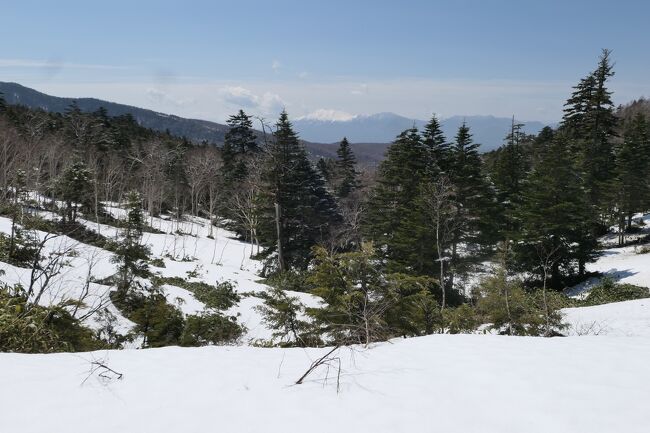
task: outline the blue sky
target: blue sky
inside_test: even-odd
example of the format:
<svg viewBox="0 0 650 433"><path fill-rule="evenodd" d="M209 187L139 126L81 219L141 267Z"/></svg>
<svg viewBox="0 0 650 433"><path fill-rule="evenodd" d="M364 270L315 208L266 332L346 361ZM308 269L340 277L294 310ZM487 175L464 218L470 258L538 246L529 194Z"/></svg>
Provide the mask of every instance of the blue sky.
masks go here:
<svg viewBox="0 0 650 433"><path fill-rule="evenodd" d="M221 121L239 107L273 118L283 106L295 117L311 114L344 119L347 115L391 111L414 118L425 118L434 112L442 116L489 114L555 122L561 115L562 104L574 83L593 68L601 47L613 49L617 75L611 84L617 104L650 93L648 46L650 42L647 20L650 15L650 1L432 1L175 1L75 1L41 2L23 1L2 3L0 81L16 81L59 96L94 96L182 115Z"/></svg>

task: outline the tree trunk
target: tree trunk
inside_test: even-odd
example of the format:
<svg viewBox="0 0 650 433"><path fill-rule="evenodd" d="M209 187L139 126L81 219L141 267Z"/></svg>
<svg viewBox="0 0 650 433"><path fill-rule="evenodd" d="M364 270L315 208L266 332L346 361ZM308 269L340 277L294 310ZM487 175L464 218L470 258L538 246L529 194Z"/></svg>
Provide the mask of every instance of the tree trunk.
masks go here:
<svg viewBox="0 0 650 433"><path fill-rule="evenodd" d="M275 208L276 230L277 240L278 260L278 264L280 272L284 272L286 267L283 254L282 236L281 225L281 207L279 203L274 203Z"/></svg>

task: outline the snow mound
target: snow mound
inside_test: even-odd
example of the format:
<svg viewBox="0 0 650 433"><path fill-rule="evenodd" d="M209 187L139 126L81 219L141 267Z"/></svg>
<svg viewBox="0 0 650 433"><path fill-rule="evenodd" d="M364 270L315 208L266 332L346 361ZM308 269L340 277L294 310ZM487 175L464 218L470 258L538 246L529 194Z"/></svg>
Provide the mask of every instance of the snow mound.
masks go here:
<svg viewBox="0 0 650 433"><path fill-rule="evenodd" d="M596 335L619 336L637 336L650 337L650 298L587 307L569 308L562 310L564 314L563 322L570 325L566 332L570 335Z"/></svg>
<svg viewBox="0 0 650 433"><path fill-rule="evenodd" d="M228 432L391 432L421 431L502 433L507 432L647 432L648 415L641 407L650 400L649 338L570 337L552 339L482 335L440 335L381 343L369 349L342 349L338 354L342 366L337 394L337 364L318 371L301 385L293 384L313 361L328 349L266 349L250 347L170 348L70 354L34 355L0 354L0 409L0 431L29 433L56 432L187 432L223 431ZM124 376L119 381L112 372L89 374L92 360L99 360Z"/></svg>

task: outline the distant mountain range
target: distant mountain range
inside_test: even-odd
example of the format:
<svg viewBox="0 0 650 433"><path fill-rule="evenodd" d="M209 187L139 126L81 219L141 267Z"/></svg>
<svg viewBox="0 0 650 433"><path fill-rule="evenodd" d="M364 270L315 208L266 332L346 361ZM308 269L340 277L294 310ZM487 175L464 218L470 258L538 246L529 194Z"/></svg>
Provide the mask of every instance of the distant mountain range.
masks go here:
<svg viewBox="0 0 650 433"><path fill-rule="evenodd" d="M197 142L206 141L218 144L223 143L225 134L228 130L228 126L208 121L193 119L188 119L172 115L160 113L151 110L115 103L93 98L68 98L51 96L16 83L0 82L0 92L4 94L5 101L9 104L21 105L36 109L42 109L49 112L63 113L74 101L83 112L91 112L103 107L107 110L108 115L113 116L123 115L128 113L132 115L140 125L158 131L164 131L169 130L172 134L185 137Z"/></svg>
<svg viewBox="0 0 650 433"><path fill-rule="evenodd" d="M350 118L333 120L305 117L297 119L293 123L296 129L305 140L329 143L339 141L345 136L353 143L387 143L393 141L398 134L404 130L414 126L421 130L428 121L424 120L407 118L393 113L377 113L379 114L354 116ZM440 119L443 131L448 140L452 140L461 124L465 121L470 128L475 141L482 144L481 150L488 151L500 146L511 127L511 119L491 116L455 116L447 118ZM530 134L536 134L546 125L539 121L525 122L524 131Z"/></svg>
<svg viewBox="0 0 650 433"><path fill-rule="evenodd" d="M368 164L375 164L382 160L387 146L401 131L413 127L422 128L427 121L410 119L393 113L380 113L372 115L350 116L333 120L306 117L296 119L293 123L295 128L314 157L335 157L338 142L345 136L353 143L353 149L359 161ZM204 141L218 145L222 144L228 129L227 125L204 120L183 118L178 116L160 113L155 111L93 98L68 98L51 96L16 83L0 82L0 90L8 104L22 105L51 112L63 113L74 101L82 111L91 112L104 107L110 116L131 114L141 126L158 131L168 131L175 135L185 137L197 143ZM481 151L488 151L498 147L509 130L512 119L489 116L455 116L441 120L444 133L449 140L453 139L459 126L465 121L471 128L475 141L482 144ZM546 125L539 122L527 122L524 130L529 133L536 133Z"/></svg>

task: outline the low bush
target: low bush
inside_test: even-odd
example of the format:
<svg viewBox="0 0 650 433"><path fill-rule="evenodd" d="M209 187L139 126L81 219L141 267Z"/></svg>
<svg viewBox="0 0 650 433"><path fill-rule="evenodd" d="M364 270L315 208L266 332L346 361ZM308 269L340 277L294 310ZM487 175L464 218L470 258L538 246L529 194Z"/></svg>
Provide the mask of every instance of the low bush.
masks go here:
<svg viewBox="0 0 650 433"><path fill-rule="evenodd" d="M46 307L30 304L24 290L19 286L11 288L3 285L0 289L0 352L41 353L46 353L68 351L87 351L101 349L107 347L106 343L97 338L93 331L81 325L68 311L65 304Z"/></svg>
<svg viewBox="0 0 650 433"><path fill-rule="evenodd" d="M233 282L229 281L224 281L213 285L203 282L192 282L180 277L153 277L152 282L157 286L167 284L179 287L192 292L196 299L206 305L206 307L218 310L225 310L234 306L240 301L240 297L235 290L235 286Z"/></svg>
<svg viewBox="0 0 650 433"><path fill-rule="evenodd" d="M227 317L219 313L205 313L187 316L180 342L181 346L201 346L213 344L231 344L235 343L240 339L244 332L244 328L236 322L236 318L232 317Z"/></svg>
<svg viewBox="0 0 650 433"><path fill-rule="evenodd" d="M623 301L647 298L650 298L650 289L643 287L630 284L620 284L616 283L610 278L604 278L598 286L593 287L584 301L584 305L590 306Z"/></svg>
<svg viewBox="0 0 650 433"><path fill-rule="evenodd" d="M453 334L466 333L470 333L476 330L480 323L479 318L474 308L468 304L463 304L457 307L445 309L443 313L443 319L448 333Z"/></svg>

